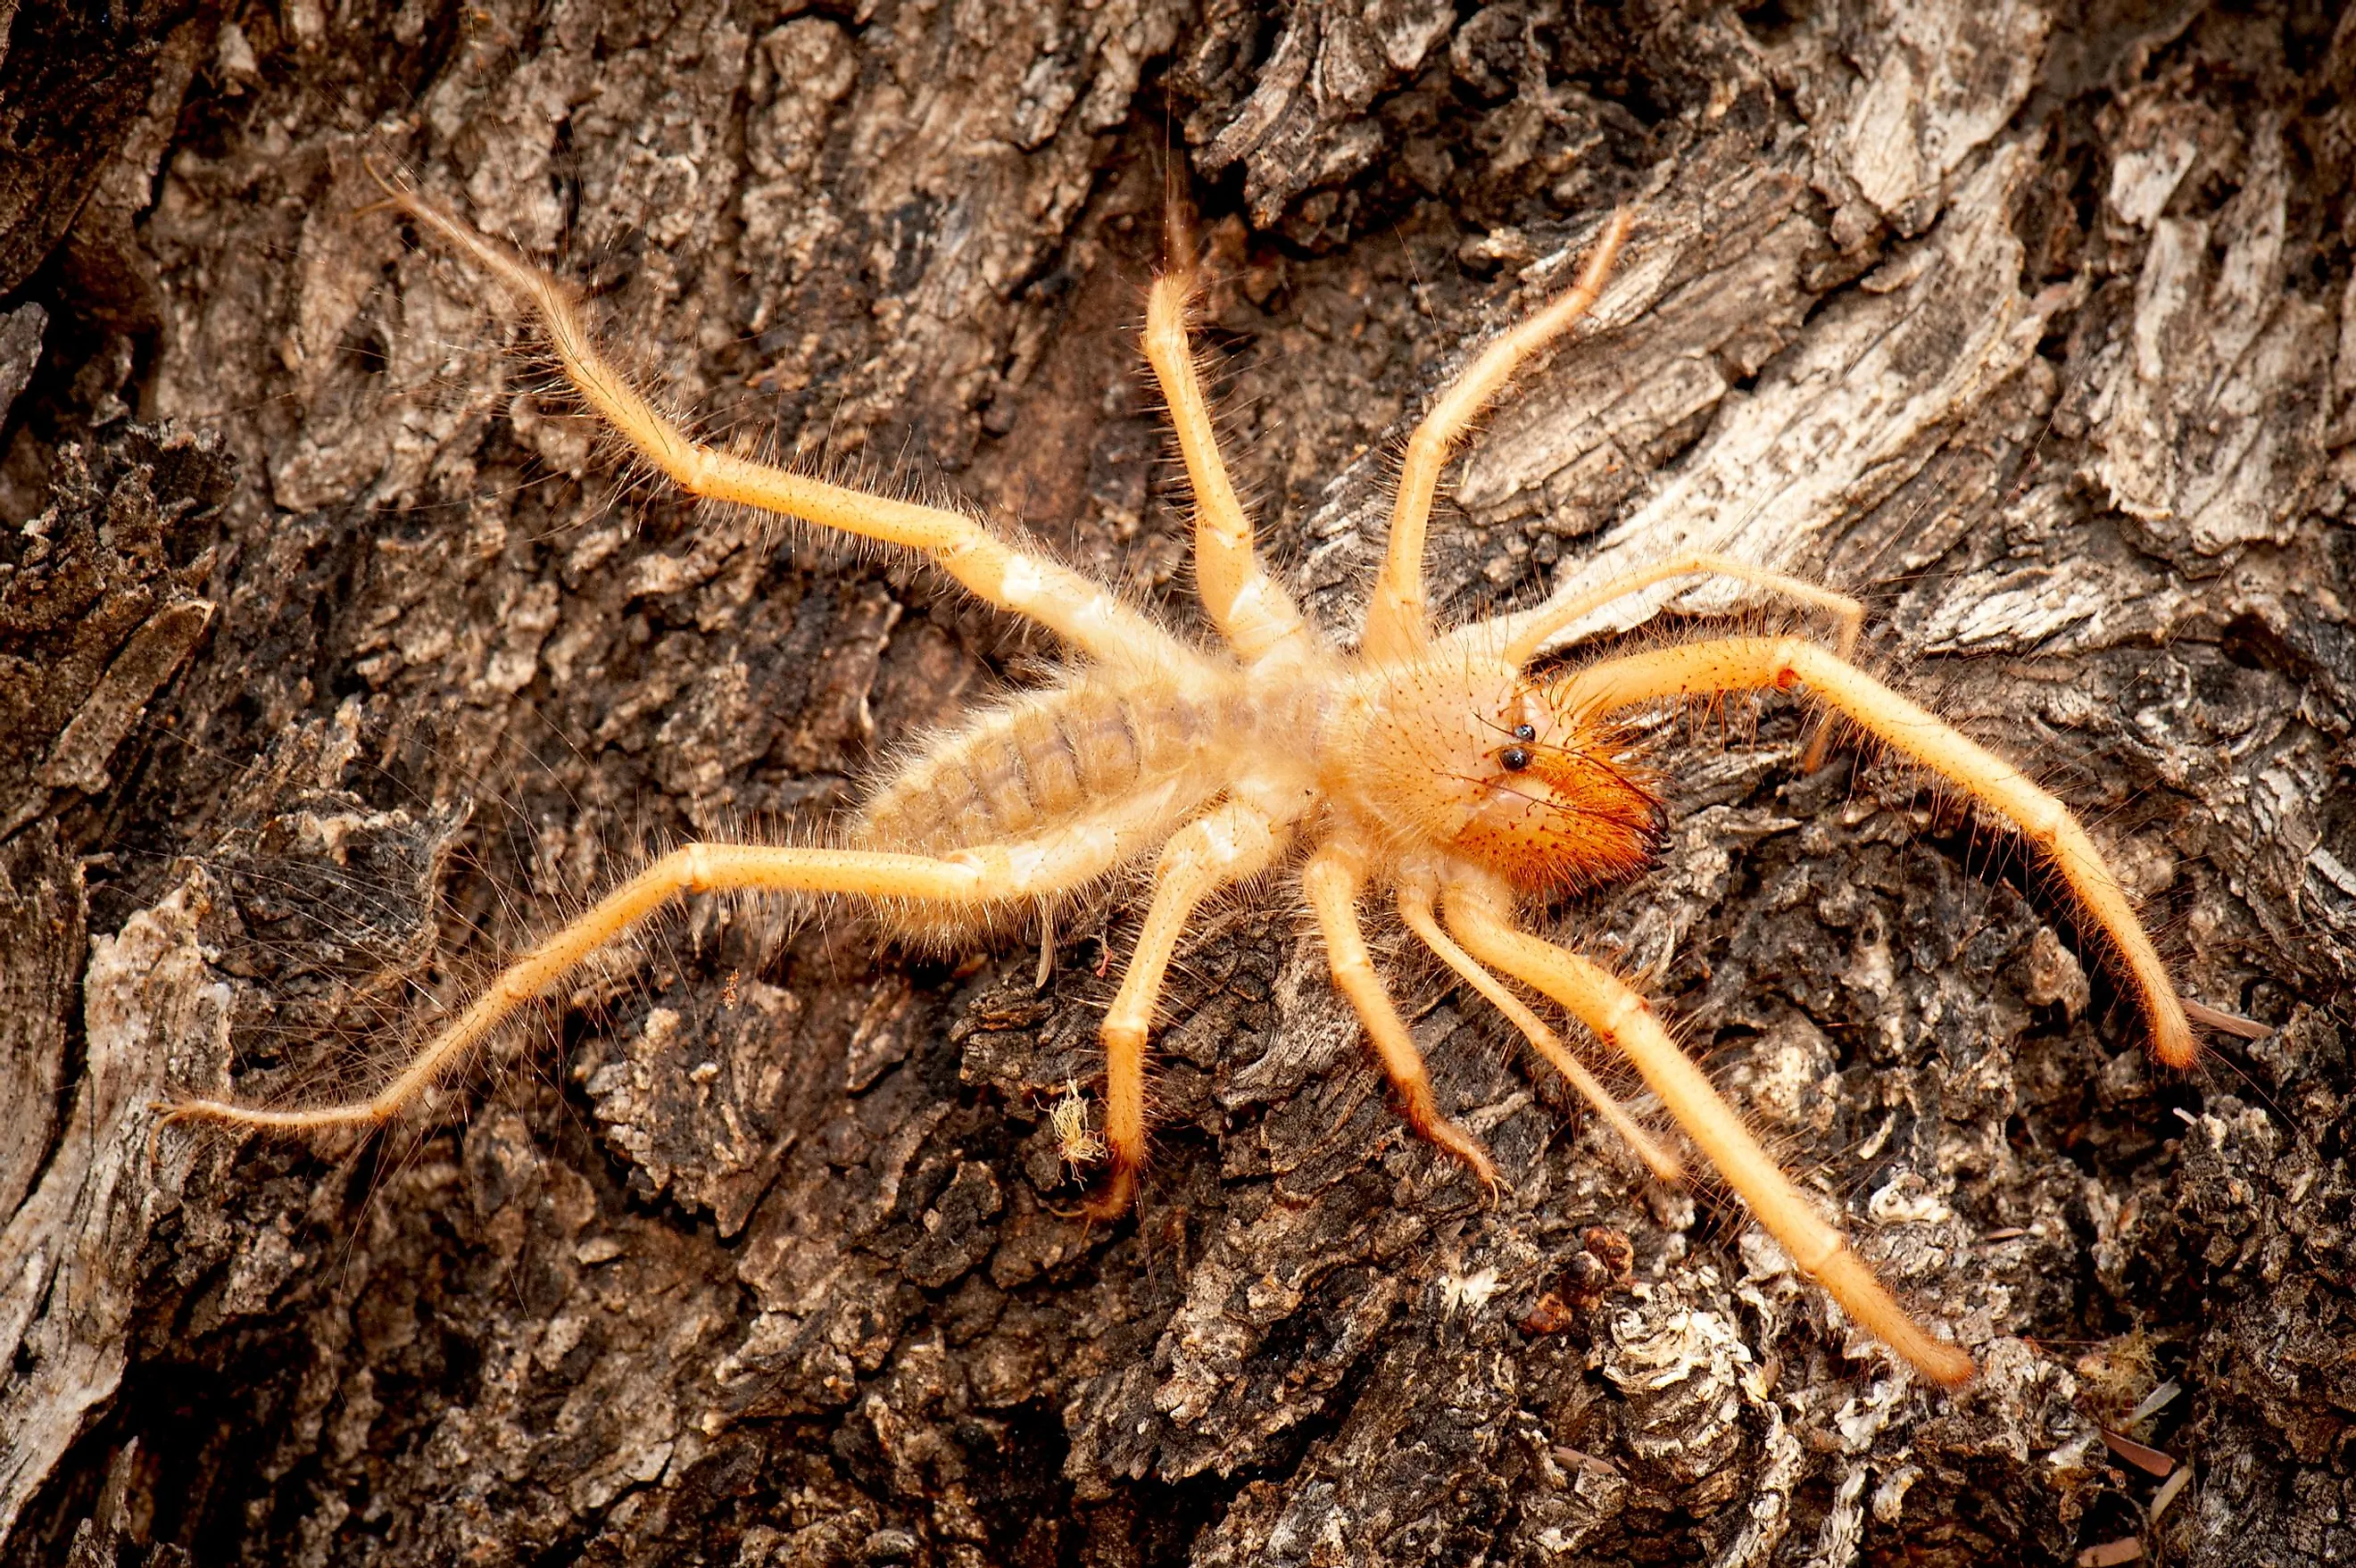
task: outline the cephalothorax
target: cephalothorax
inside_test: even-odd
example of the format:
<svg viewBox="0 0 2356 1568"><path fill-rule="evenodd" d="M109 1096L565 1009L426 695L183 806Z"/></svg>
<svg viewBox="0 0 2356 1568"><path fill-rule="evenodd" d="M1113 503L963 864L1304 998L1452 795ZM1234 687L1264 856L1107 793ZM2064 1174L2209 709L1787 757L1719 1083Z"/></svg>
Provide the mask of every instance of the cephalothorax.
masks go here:
<svg viewBox="0 0 2356 1568"><path fill-rule="evenodd" d="M176 1114L294 1132L384 1123L594 952L682 894L734 890L862 897L912 932L939 935L1055 900L1151 856L1154 886L1135 950L1104 1022L1106 1173L1090 1211L1108 1218L1130 1205L1146 1153L1145 1057L1150 1024L1174 948L1201 902L1225 886L1292 866L1324 940L1333 979L1360 1018L1413 1128L1494 1185L1490 1155L1437 1104L1424 1065L1369 956L1360 923L1364 901L1384 892L1425 946L1507 1016L1660 1174L1677 1164L1590 1075L1507 980L1557 1004L1633 1065L1694 1144L1802 1268L1867 1328L1926 1375L1952 1387L1974 1375L1971 1357L1912 1320L1757 1143L1635 991L1599 965L1520 929L1522 902L1628 875L1655 853L1664 819L1617 720L1651 703L1734 692L1796 688L2011 824L2050 859L2135 990L2161 1061L2187 1066L2194 1048L2185 1013L2122 887L2069 811L2021 773L1849 662L1862 612L1857 601L1780 574L1705 553L1673 557L1595 591L1444 632L1430 626L1420 564L1435 487L1452 447L1523 360L1587 314L1630 227L1624 213L1606 224L1575 287L1483 351L1440 398L1408 444L1386 555L1355 653L1314 629L1255 555L1251 525L1226 476L1185 333L1190 276L1181 269L1153 285L1145 338L1194 492L1198 591L1219 647L1179 636L1079 575L1007 542L969 516L825 483L701 444L662 413L597 352L570 289L404 188L391 200L535 314L557 361L593 414L685 490L920 552L980 597L1054 630L1074 658L1060 678L953 733L882 787L839 847L692 843L664 855L512 963L376 1095L305 1111L188 1101ZM1533 675L1547 641L1603 604L1676 576L1729 575L1832 620L1831 646L1800 637L1719 636Z"/></svg>

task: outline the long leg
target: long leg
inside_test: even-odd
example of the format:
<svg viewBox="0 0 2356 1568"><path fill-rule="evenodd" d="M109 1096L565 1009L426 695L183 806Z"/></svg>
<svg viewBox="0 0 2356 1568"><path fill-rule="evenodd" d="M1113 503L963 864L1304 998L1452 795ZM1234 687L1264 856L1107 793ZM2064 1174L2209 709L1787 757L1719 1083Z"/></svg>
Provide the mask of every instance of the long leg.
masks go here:
<svg viewBox="0 0 2356 1568"><path fill-rule="evenodd" d="M1195 502L1195 557L1198 594L1212 622L1248 663L1290 640L1307 643L1311 636L1301 614L1284 589L1270 578L1255 555L1253 529L1224 464L1187 335L1185 316L1193 281L1190 272L1173 271L1157 278L1150 295L1144 349L1165 396Z"/></svg>
<svg viewBox="0 0 2356 1568"><path fill-rule="evenodd" d="M1365 875L1359 857L1341 844L1329 844L1310 860L1303 871L1303 886L1325 942L1333 977L1356 1012L1401 1102L1403 1115L1416 1133L1462 1162L1494 1192L1502 1185L1493 1161L1481 1141L1439 1110L1426 1066L1367 952L1355 908Z"/></svg>
<svg viewBox="0 0 2356 1568"><path fill-rule="evenodd" d="M1428 639L1428 607L1422 564L1429 520L1440 472L1466 430L1522 363L1586 315L1598 298L1631 224L1630 214L1622 209L1608 221L1574 287L1486 348L1441 395L1409 439L1404 457L1384 564L1370 600L1361 650L1372 659L1408 657L1421 650Z"/></svg>
<svg viewBox="0 0 2356 1568"><path fill-rule="evenodd" d="M1700 1149L1798 1266L1823 1287L1850 1316L1923 1374L1945 1387L1959 1387L1976 1374L1970 1356L1954 1345L1933 1338L1904 1311L1834 1228L1821 1219L1668 1034L1640 995L1591 961L1515 929L1505 916L1498 897L1487 888L1461 884L1450 889L1446 908L1449 925L1474 955L1556 1000L1591 1031L1626 1054Z"/></svg>
<svg viewBox="0 0 2356 1568"><path fill-rule="evenodd" d="M2129 898L2082 826L2062 803L2020 771L1923 709L1820 647L1800 639L1728 638L1699 641L1607 660L1575 673L1557 695L1565 711L1603 713L1661 698L1709 693L1804 687L1818 701L2007 819L2053 864L2082 908L2108 940L2137 988L2158 1059L2175 1069L2191 1066L2198 1047L2171 978L2136 915Z"/></svg>
<svg viewBox="0 0 2356 1568"><path fill-rule="evenodd" d="M1517 668L1530 663L1553 637L1600 608L1660 583L1680 576L1723 575L1748 582L1827 614L1837 627L1837 652L1843 660L1852 658L1862 627L1865 608L1859 601L1806 580L1710 553L1691 551L1618 576L1587 592L1470 628L1462 635L1501 639L1505 645L1504 660Z"/></svg>
<svg viewBox="0 0 2356 1568"><path fill-rule="evenodd" d="M1119 831L1100 826L1023 843L980 847L944 857L837 849L693 843L665 854L513 962L388 1084L368 1100L305 1110L265 1110L210 1100L187 1101L168 1107L170 1120L204 1120L296 1132L380 1124L397 1116L416 1096L466 1058L519 1009L545 993L600 948L630 931L674 898L695 893L748 891L857 895L876 901L910 900L969 906L1035 897L1086 882L1116 865L1127 851Z"/></svg>
<svg viewBox="0 0 2356 1568"><path fill-rule="evenodd" d="M1169 839L1156 869L1155 886L1136 948L1100 1031L1107 1072L1104 1137L1111 1162L1107 1179L1085 1208L1089 1218L1112 1219L1129 1208L1145 1156L1144 1063L1152 1016L1176 944L1201 902L1219 888L1257 875L1270 865L1280 845L1281 825L1251 806L1232 802L1188 824Z"/></svg>
<svg viewBox="0 0 2356 1568"><path fill-rule="evenodd" d="M701 444L659 410L600 353L587 330L572 289L412 191L388 185L391 203L493 277L538 317L566 378L591 410L648 461L692 495L738 504L923 553L983 599L1038 621L1097 659L1151 670L1193 662L1192 650L1143 616L1070 569L1017 550L962 513L868 494L781 469Z"/></svg>
<svg viewBox="0 0 2356 1568"><path fill-rule="evenodd" d="M1442 930L1434 914L1432 889L1425 886L1402 882L1398 893L1398 904L1403 919L1425 945L1511 1021L1546 1061L1566 1079L1664 1182L1682 1180L1684 1168L1676 1156L1648 1133L1537 1015Z"/></svg>

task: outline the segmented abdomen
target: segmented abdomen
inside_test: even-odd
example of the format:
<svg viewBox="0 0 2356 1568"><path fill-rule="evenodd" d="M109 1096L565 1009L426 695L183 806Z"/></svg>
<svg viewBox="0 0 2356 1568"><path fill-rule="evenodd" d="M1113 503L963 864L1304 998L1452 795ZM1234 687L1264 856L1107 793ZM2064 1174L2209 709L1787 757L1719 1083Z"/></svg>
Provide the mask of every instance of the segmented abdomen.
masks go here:
<svg viewBox="0 0 2356 1568"><path fill-rule="evenodd" d="M1212 712L1172 691L1112 688L1083 684L1031 693L928 747L927 754L876 791L851 836L860 847L930 854L1029 837L1051 831L1128 795L1202 766L1217 724Z"/></svg>

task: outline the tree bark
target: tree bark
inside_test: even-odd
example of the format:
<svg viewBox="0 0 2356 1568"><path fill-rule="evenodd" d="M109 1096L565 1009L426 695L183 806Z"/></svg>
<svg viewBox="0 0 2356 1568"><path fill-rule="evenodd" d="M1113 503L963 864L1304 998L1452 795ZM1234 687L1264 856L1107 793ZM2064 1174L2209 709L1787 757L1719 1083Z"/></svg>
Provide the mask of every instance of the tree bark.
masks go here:
<svg viewBox="0 0 2356 1568"><path fill-rule="evenodd" d="M6 396L0 554L0 1547L12 1562L1205 1563L2067 1563L2125 1540L2173 1562L2289 1564L2353 1553L2349 980L2356 966L2355 324L2349 245L2356 25L2321 6L1777 0L1742 10L1397 0L480 4L201 4L112 16L27 5L0 57L0 392ZM2149 1063L2098 944L2013 845L1920 779L1848 747L1807 771L1801 710L1779 699L1661 734L1673 839L1656 870L1552 911L1555 933L1643 979L1705 1064L1911 1302L1973 1348L1984 1377L1949 1398L1851 1335L1722 1190L1655 1183L1465 995L1392 954L1442 1097L1494 1144L1511 1190L1495 1205L1398 1124L1284 882L1215 913L1183 954L1155 1047L1156 1162L1132 1219L1079 1223L1048 1111L1097 1070L1092 1031L1140 912L1124 892L1033 942L926 957L891 950L864 917L698 904L609 961L393 1133L328 1149L157 1127L158 1099L313 1099L381 1070L516 947L658 847L691 836L819 834L878 768L1054 651L927 572L683 501L616 465L477 279L376 202L393 169L589 290L611 345L712 431L883 490L958 495L1186 626L1188 509L1133 339L1171 193L1197 209L1210 252L1204 346L1266 546L1326 626L1354 635L1398 443L1467 352L1561 285L1614 205L1636 228L1595 328L1524 379L1457 466L1434 542L1435 601L1458 619L1693 547L1810 574L1869 599L1868 663L2048 779L2095 827L2194 998L2259 1023L2179 1077ZM1659 594L1584 633L1607 644L1768 611L1711 588Z"/></svg>

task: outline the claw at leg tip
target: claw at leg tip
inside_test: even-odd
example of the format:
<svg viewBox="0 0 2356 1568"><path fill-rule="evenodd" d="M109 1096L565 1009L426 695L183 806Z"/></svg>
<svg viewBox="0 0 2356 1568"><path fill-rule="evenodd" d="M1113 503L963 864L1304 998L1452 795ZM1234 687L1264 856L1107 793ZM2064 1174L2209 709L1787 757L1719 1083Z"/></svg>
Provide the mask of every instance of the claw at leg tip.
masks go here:
<svg viewBox="0 0 2356 1568"><path fill-rule="evenodd" d="M1134 1172L1127 1166L1116 1165L1101 1187L1073 1214L1089 1223L1116 1221L1132 1208L1137 1183Z"/></svg>
<svg viewBox="0 0 2356 1568"><path fill-rule="evenodd" d="M1940 1353L1931 1359L1936 1364L1918 1364L1918 1369L1940 1387L1952 1393L1961 1391L1977 1380L1980 1371L1975 1359L1959 1347L1941 1344Z"/></svg>

